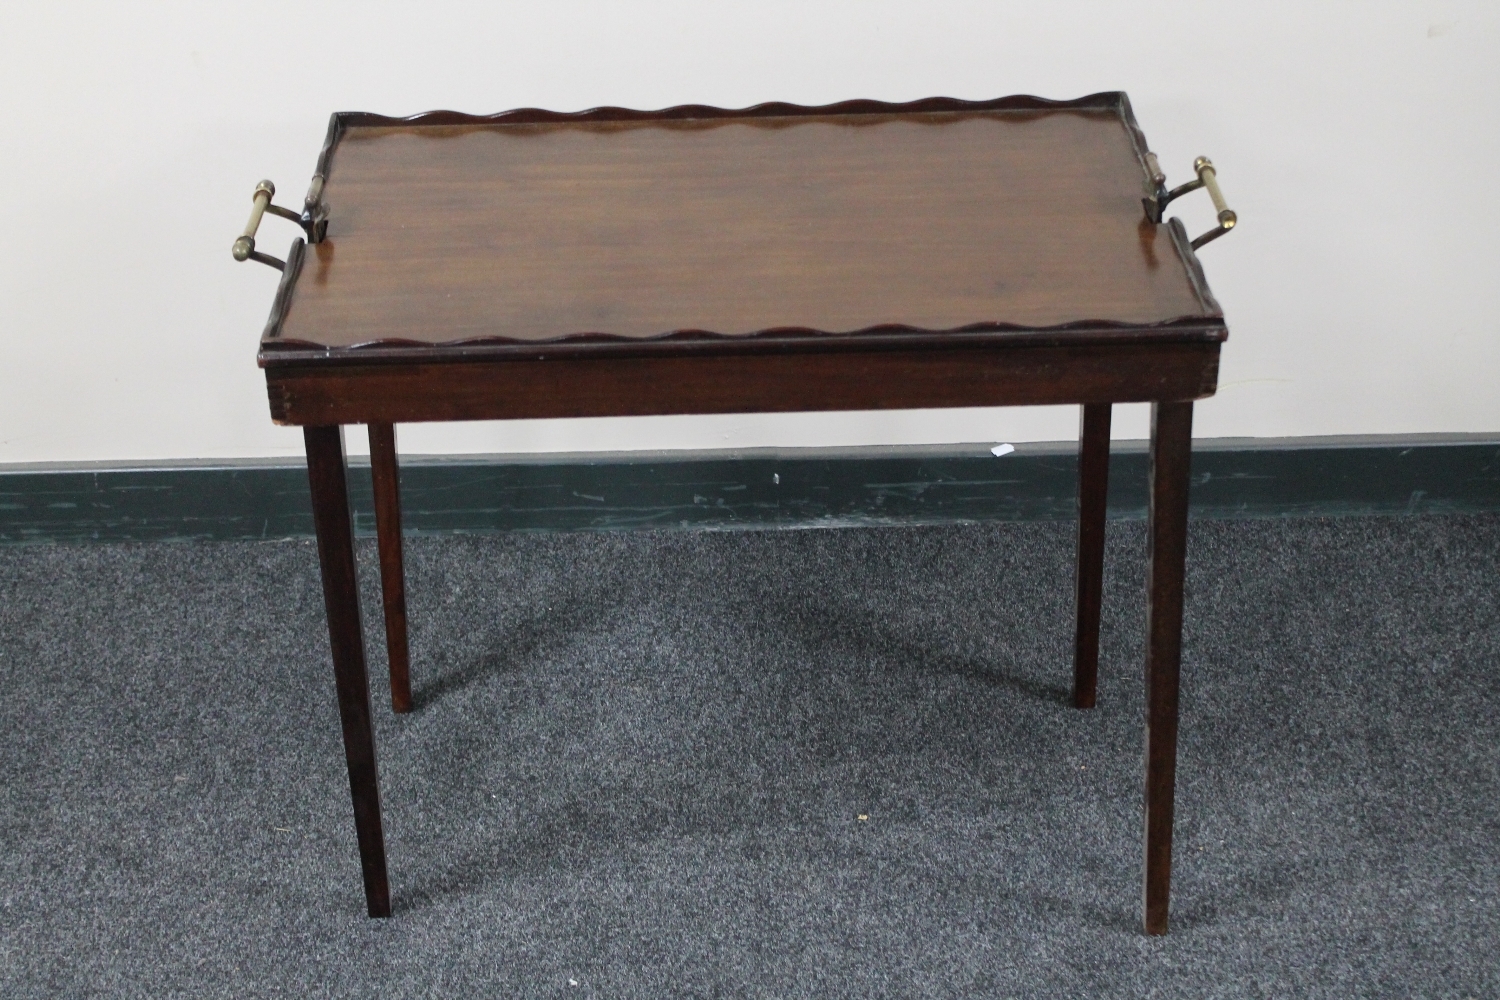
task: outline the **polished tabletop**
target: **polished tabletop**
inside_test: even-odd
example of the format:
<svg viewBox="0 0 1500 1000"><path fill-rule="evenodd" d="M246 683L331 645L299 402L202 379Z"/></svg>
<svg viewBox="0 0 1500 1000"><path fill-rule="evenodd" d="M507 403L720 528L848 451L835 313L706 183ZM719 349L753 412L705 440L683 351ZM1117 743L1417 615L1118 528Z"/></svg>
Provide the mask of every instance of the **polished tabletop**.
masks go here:
<svg viewBox="0 0 1500 1000"><path fill-rule="evenodd" d="M1143 221L1143 141L1121 101L1089 99L1042 108L813 113L619 120L498 121L452 116L404 121L356 115L332 137L324 159L328 238L303 253L285 283L281 313L262 343L266 350L602 340L748 338L791 331L838 337L885 329L940 332L1001 328L1031 330L1093 324L1139 329L1193 321L1223 322L1189 248L1166 226Z"/></svg>

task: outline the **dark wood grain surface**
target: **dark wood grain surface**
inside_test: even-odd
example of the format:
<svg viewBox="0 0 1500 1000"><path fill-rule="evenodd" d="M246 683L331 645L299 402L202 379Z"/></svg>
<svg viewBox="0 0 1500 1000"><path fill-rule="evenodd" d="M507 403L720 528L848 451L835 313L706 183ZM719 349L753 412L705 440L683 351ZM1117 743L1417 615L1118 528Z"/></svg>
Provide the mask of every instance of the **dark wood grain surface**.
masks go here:
<svg viewBox="0 0 1500 1000"><path fill-rule="evenodd" d="M336 426L304 427L312 507L317 539L335 679L368 913L372 917L389 917L391 909L379 789L377 757L373 731L347 481L343 428Z"/></svg>
<svg viewBox="0 0 1500 1000"><path fill-rule="evenodd" d="M1077 708L1093 708L1096 704L1097 676L1103 584L1112 407L1105 402L1081 406L1078 464L1078 528L1075 577L1075 606L1076 616L1073 701Z"/></svg>
<svg viewBox="0 0 1500 1000"><path fill-rule="evenodd" d="M392 710L400 714L412 711L412 700L409 672L409 652L405 595L399 468L394 425L387 423L371 423L368 427L374 508L376 520Z"/></svg>
<svg viewBox="0 0 1500 1000"><path fill-rule="evenodd" d="M1152 405L1150 442L1145 687L1146 706L1144 872L1144 923L1147 934L1158 935L1168 933L1173 833L1186 544L1190 480L1193 403L1189 402L1160 402Z"/></svg>
<svg viewBox="0 0 1500 1000"><path fill-rule="evenodd" d="M1191 400L1213 395L1221 346L1216 342L1162 342L1101 347L991 347L687 356L596 357L432 364L282 365L265 369L272 419L285 424L366 423L723 413L788 412Z"/></svg>
<svg viewBox="0 0 1500 1000"><path fill-rule="evenodd" d="M789 329L839 334L896 326L937 332L999 324L1030 329L1091 322L1149 327L1181 319L1220 320L1166 227L1142 223L1142 175L1133 123L1117 107L839 114L744 118L467 124L356 125L343 129L328 159L329 239L307 250L269 349L500 340L533 344L593 334L636 341L688 330L741 338Z"/></svg>

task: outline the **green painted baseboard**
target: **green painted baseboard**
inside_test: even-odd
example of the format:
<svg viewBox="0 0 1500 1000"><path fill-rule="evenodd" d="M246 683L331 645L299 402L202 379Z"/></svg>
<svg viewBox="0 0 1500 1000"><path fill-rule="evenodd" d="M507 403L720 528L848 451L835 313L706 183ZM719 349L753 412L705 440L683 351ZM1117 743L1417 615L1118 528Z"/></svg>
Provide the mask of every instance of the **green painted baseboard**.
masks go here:
<svg viewBox="0 0 1500 1000"><path fill-rule="evenodd" d="M649 529L725 529L1063 519L1074 516L1076 461L1074 443L1018 444L1014 453L994 458L988 444L919 447L413 458L402 465L404 525L410 533ZM1421 435L1385 438L1218 439L1195 442L1191 512L1198 517L1264 517L1500 511L1500 435ZM310 536L313 528L304 466L270 460L125 466L100 464L0 466L0 543L266 539ZM1116 442L1111 460L1110 516L1144 518L1146 502L1145 442ZM355 466L350 476L357 531L373 531L368 468Z"/></svg>

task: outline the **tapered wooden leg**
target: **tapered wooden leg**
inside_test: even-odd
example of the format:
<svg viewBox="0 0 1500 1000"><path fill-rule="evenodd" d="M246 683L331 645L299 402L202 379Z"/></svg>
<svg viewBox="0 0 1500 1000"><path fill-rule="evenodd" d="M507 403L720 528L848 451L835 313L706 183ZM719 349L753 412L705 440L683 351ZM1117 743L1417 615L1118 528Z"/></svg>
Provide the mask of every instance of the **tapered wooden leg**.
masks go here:
<svg viewBox="0 0 1500 1000"><path fill-rule="evenodd" d="M309 426L304 431L315 527L317 536L336 685L368 911L370 917L389 917L390 907L376 758L357 584L342 426Z"/></svg>
<svg viewBox="0 0 1500 1000"><path fill-rule="evenodd" d="M1150 454L1146 650L1145 831L1144 923L1147 934L1165 934L1168 930L1180 660L1191 444L1192 402L1153 403Z"/></svg>
<svg viewBox="0 0 1500 1000"><path fill-rule="evenodd" d="M392 709L402 714L411 710L412 702L410 686L399 480L394 426L390 424L370 424L368 428L388 656Z"/></svg>
<svg viewBox="0 0 1500 1000"><path fill-rule="evenodd" d="M1073 700L1076 708L1091 708L1095 706L1102 593L1111 416L1111 404L1086 404L1081 409L1079 457L1077 562L1075 571L1076 615Z"/></svg>

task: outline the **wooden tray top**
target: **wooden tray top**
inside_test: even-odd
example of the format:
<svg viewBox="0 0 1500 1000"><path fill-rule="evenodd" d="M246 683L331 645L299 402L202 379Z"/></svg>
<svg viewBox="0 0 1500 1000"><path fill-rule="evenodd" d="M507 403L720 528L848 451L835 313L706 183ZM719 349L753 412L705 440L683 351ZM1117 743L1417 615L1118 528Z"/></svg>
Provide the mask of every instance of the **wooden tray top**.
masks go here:
<svg viewBox="0 0 1500 1000"><path fill-rule="evenodd" d="M1148 224L1142 208L1146 146L1123 92L1062 102L1020 96L975 103L941 98L894 106L861 100L817 109L768 104L736 112L694 106L647 113L605 108L572 114L522 110L481 118L440 111L402 120L355 113L335 114L319 166L330 218L326 241L292 251L261 348L261 364L497 355L547 345L721 344L793 337L848 341L891 335L1106 331L1223 340L1223 320L1179 224Z"/></svg>

